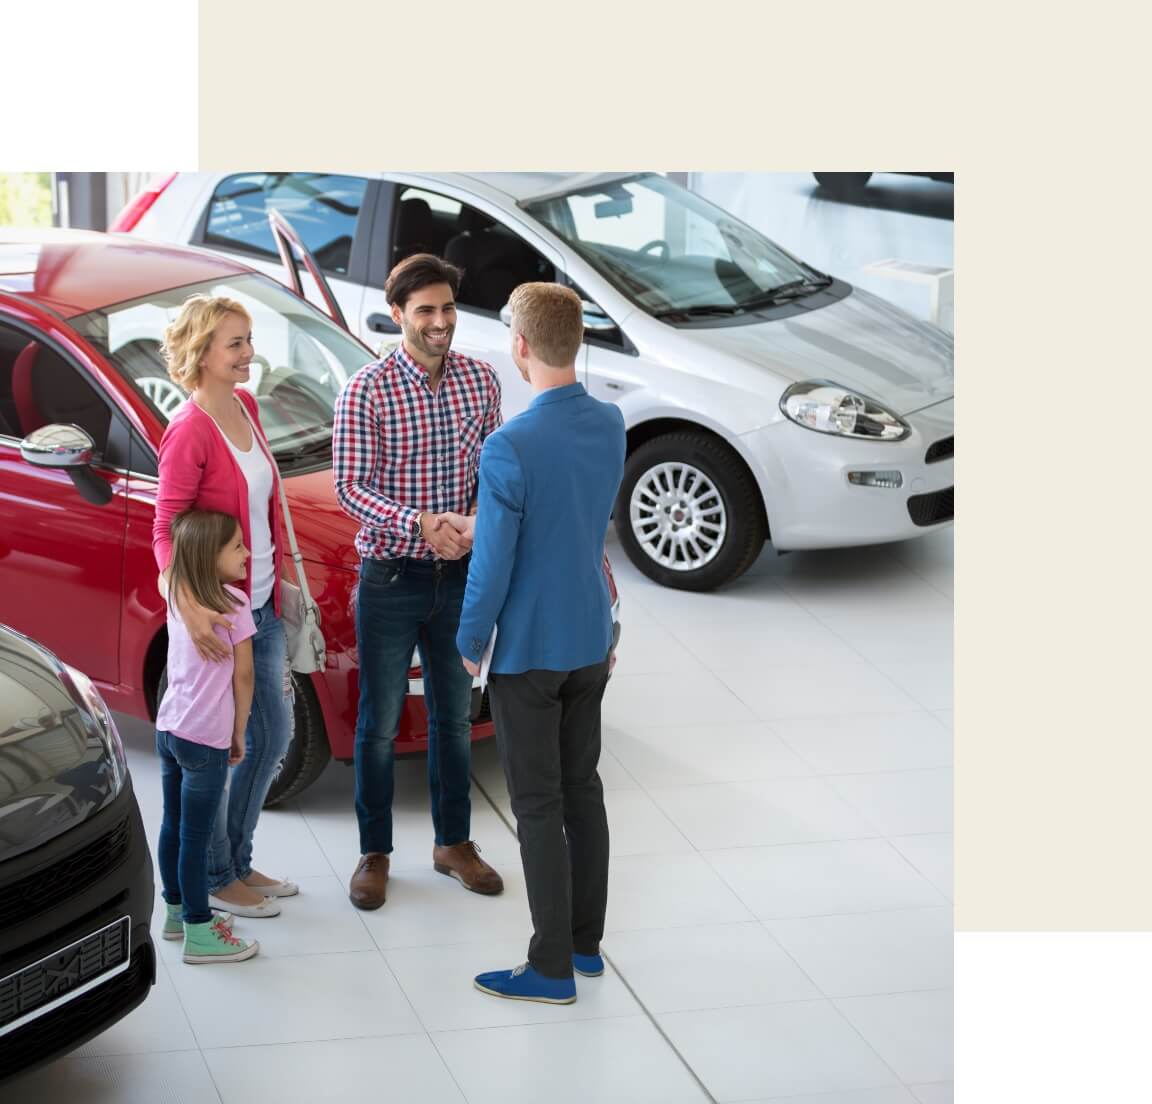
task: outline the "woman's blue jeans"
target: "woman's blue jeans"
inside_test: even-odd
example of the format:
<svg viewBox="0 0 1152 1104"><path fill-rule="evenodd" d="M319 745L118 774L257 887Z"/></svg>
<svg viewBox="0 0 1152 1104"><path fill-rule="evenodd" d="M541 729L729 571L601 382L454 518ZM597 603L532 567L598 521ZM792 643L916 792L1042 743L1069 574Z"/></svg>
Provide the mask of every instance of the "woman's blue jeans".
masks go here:
<svg viewBox="0 0 1152 1104"><path fill-rule="evenodd" d="M293 728L291 683L284 630L270 599L253 617L258 631L252 639L255 681L253 704L246 731L244 759L234 768L225 794L219 805L209 858L209 884L214 894L236 880L243 880L251 875L254 831L267 793L291 742Z"/></svg>

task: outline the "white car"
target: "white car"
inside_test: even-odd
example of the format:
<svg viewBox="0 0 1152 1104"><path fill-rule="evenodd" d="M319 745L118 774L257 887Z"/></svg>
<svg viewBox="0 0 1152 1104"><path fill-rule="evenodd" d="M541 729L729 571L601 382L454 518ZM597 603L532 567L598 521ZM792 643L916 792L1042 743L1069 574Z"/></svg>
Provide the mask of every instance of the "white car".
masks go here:
<svg viewBox="0 0 1152 1104"><path fill-rule="evenodd" d="M504 308L511 290L524 281L549 280L572 285L586 302L586 339L577 365L591 395L620 404L628 426L628 461L614 516L621 543L640 570L665 586L710 590L745 572L769 538L778 551L872 544L913 538L953 519L953 341L950 335L851 285L815 270L737 219L659 174L425 174L396 172L358 176L312 173L170 174L156 180L124 210L111 229L232 254L280 279L285 274L267 217L273 210L285 216L315 260L352 331L378 349L398 341L382 288L394 263L418 250L440 254L464 269L454 348L495 364L504 385L504 417L517 414L531 398L511 361ZM325 291L306 279L304 289L314 298Z"/></svg>

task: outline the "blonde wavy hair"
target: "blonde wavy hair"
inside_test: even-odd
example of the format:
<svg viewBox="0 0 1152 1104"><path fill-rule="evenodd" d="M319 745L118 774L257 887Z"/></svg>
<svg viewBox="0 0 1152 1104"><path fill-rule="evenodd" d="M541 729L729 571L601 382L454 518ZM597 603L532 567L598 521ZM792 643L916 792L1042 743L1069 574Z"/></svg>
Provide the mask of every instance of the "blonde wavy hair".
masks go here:
<svg viewBox="0 0 1152 1104"><path fill-rule="evenodd" d="M237 314L252 323L251 315L243 305L233 299L196 294L185 300L177 317L165 330L161 351L167 363L170 379L186 391L191 391L198 385L201 360L208 349L218 326L228 314Z"/></svg>

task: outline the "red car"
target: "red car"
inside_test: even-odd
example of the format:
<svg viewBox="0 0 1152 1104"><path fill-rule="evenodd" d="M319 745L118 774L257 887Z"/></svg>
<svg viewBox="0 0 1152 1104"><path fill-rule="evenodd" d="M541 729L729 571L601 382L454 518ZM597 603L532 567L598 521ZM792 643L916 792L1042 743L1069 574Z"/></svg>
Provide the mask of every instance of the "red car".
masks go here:
<svg viewBox="0 0 1152 1104"><path fill-rule="evenodd" d="M169 380L160 349L162 331L187 296L199 291L238 299L252 314L256 350L249 387L256 395L266 433L285 480L308 577L322 614L328 653L326 670L313 676L295 675L295 735L267 804L294 797L318 777L330 756L351 762L358 700L358 669L352 608L359 562L353 543L357 525L342 512L335 498L331 470L333 403L345 379L376 356L341 326L286 287L238 262L197 250L93 233L0 231L0 621L40 641L67 663L89 674L113 709L152 720L161 691L166 657L165 614L151 544L157 481L157 450L169 415L187 397ZM399 753L426 750L427 726L419 668L414 666L397 743ZM24 439L49 425L79 427L91 440L90 451L72 429L60 433L74 452L48 458ZM492 735L487 703L477 687L473 700L473 739ZM285 227L284 257L291 258L291 227ZM604 559L614 603L617 592Z"/></svg>

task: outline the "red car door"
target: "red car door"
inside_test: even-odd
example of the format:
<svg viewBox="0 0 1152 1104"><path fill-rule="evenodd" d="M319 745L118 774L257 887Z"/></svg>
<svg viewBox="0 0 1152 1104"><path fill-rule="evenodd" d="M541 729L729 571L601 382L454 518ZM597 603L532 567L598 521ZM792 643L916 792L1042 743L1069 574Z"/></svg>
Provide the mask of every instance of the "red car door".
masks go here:
<svg viewBox="0 0 1152 1104"><path fill-rule="evenodd" d="M113 405L73 354L47 336L0 313L0 621L33 638L99 682L114 685L120 681L119 639L128 478L126 466L116 458L127 446L127 427ZM19 442L33 430L55 422L77 424L92 436L97 457L90 470L111 492L103 505L85 499L66 471L35 466L22 459Z"/></svg>

